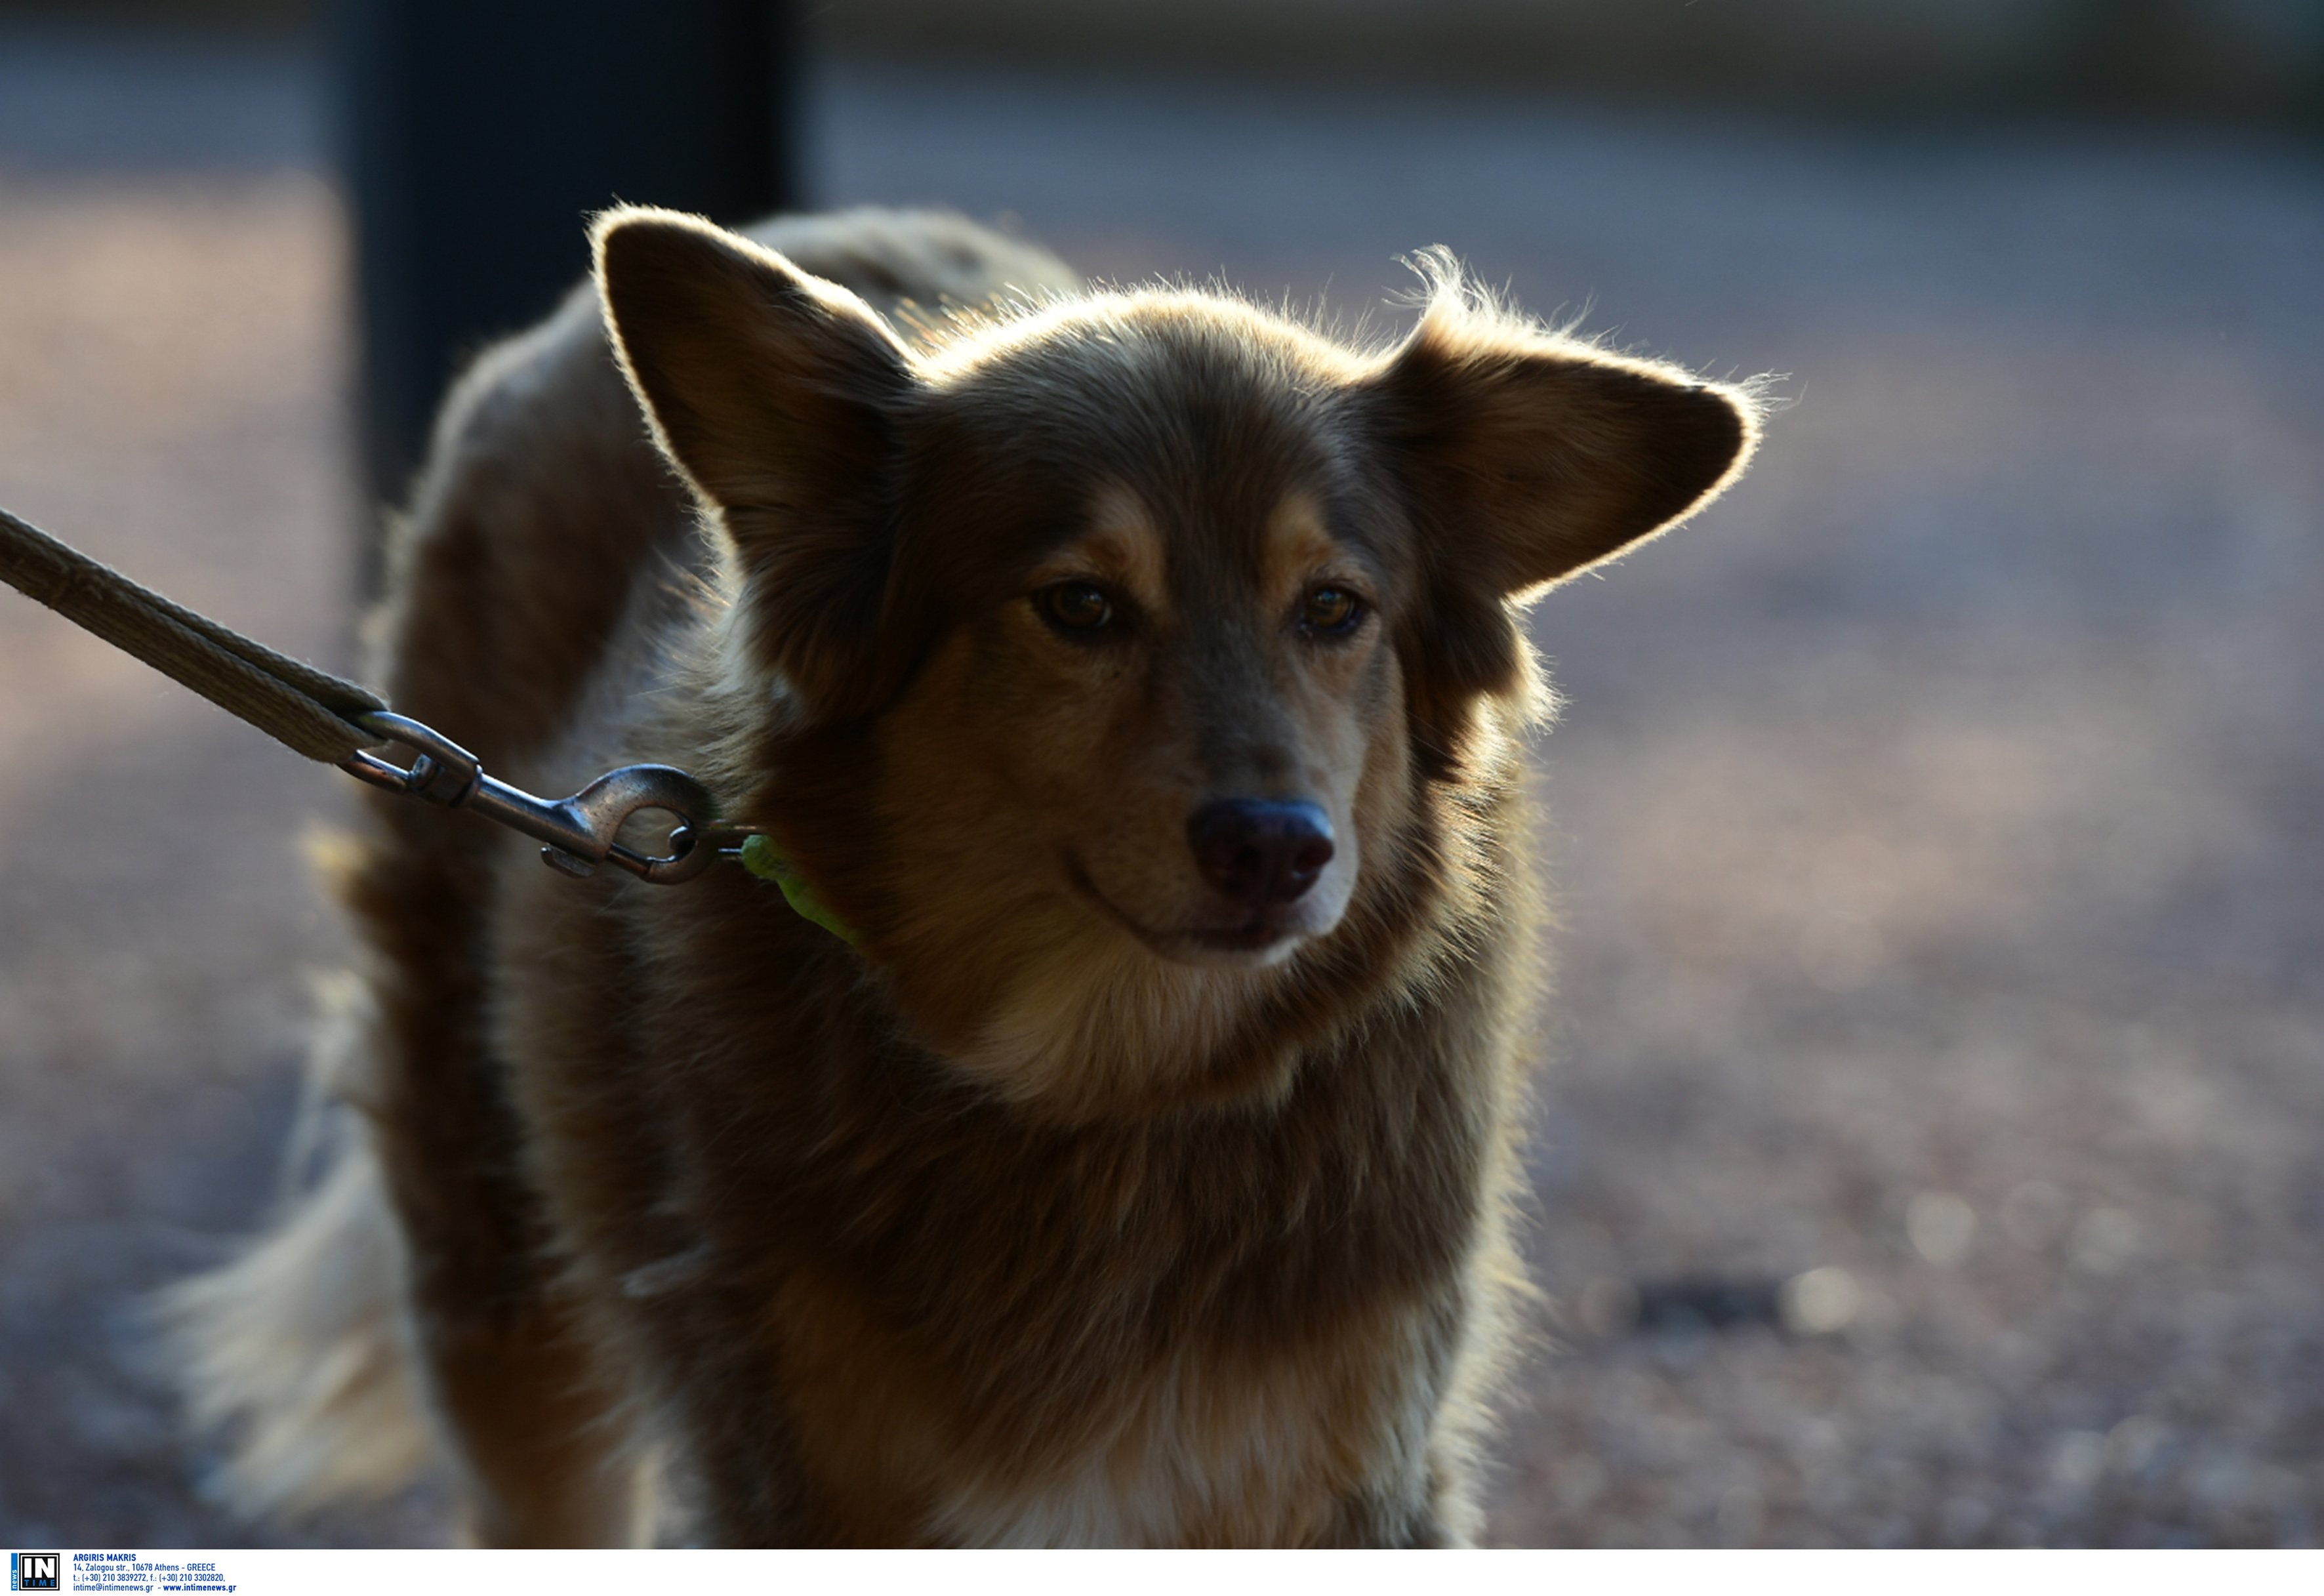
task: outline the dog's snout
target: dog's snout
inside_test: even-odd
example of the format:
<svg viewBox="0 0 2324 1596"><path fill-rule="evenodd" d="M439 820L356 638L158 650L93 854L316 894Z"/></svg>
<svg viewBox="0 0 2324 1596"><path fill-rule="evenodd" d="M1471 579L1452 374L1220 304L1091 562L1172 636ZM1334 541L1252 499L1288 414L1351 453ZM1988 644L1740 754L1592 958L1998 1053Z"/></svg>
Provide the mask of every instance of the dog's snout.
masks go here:
<svg viewBox="0 0 2324 1596"><path fill-rule="evenodd" d="M1213 802L1197 811L1187 826L1189 841L1204 879L1228 899L1255 907L1292 902L1311 889L1335 852L1332 826L1324 811L1314 803L1231 799Z"/></svg>

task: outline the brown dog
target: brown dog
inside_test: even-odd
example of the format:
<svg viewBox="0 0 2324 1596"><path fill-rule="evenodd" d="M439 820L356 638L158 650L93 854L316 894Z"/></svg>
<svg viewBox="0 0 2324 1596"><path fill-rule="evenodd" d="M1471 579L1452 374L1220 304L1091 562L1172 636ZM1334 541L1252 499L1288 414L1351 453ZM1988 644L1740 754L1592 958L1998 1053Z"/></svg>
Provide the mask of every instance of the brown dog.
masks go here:
<svg viewBox="0 0 2324 1596"><path fill-rule="evenodd" d="M331 1173L252 1253L175 1297L202 1415L244 1422L236 1478L257 1504L306 1501L395 1480L426 1448L399 1411L432 1410L487 1542L623 1543L653 1532L655 1478L700 1539L742 1544L1445 1544L1477 1530L1471 1462L1518 1273L1509 1239L1521 1020L1536 961L1519 736L1541 706L1516 606L1692 512L1738 472L1757 436L1749 395L1565 339L1490 307L1435 259L1426 313L1398 346L1357 351L1231 299L1184 291L1082 294L1053 259L950 217L865 214L774 223L750 240L670 213L622 209L598 223L595 291L482 361L450 402L396 553L380 676L394 702L535 790L568 791L609 764L650 759L688 768L776 849L828 929L739 865L678 888L554 874L473 817L384 799L346 888L372 959L346 1007L337 1083L363 1120Z"/></svg>

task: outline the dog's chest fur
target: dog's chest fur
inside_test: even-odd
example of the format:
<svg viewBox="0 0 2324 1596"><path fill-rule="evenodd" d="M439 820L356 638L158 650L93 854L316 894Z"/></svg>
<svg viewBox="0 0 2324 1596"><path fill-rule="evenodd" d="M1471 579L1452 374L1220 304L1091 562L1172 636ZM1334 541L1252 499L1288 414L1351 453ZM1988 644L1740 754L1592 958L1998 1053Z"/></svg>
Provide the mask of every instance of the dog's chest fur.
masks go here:
<svg viewBox="0 0 2324 1596"><path fill-rule="evenodd" d="M558 1132L540 1145L539 1172L613 1339L661 1375L654 1398L679 1430L715 1436L701 1488L726 1534L783 1541L803 1519L825 1538L977 1545L1349 1544L1447 1535L1436 1498L1466 1462L1437 1421L1470 1341L1489 1340L1509 1278L1495 1204L1514 1069L1499 960L1420 956L1431 991L1357 993L1268 1100L1194 1106L1128 1122L1058 1123L991 1098L898 1033L877 987L841 974L852 955L815 926L764 909L775 889L736 877L701 884L709 904L656 899L603 904L531 867L512 872L504 1038L529 1117ZM776 1501L722 1498L723 1481L795 1481Z"/></svg>
<svg viewBox="0 0 2324 1596"><path fill-rule="evenodd" d="M1393 1323L1374 1332L1387 1346L1350 1345L1335 1359L1319 1350L1273 1369L1206 1367L1198 1354L1160 1373L1115 1432L1041 1476L1019 1482L972 1479L942 1492L927 1524L932 1537L950 1544L996 1547L1306 1545L1358 1543L1378 1529L1348 1515L1340 1503L1354 1496L1390 1525L1428 1522L1425 1454L1436 1389L1399 1390L1381 1381L1372 1364L1400 1372L1425 1366L1418 1326ZM1342 1486L1338 1499L1315 1489L1321 1480Z"/></svg>

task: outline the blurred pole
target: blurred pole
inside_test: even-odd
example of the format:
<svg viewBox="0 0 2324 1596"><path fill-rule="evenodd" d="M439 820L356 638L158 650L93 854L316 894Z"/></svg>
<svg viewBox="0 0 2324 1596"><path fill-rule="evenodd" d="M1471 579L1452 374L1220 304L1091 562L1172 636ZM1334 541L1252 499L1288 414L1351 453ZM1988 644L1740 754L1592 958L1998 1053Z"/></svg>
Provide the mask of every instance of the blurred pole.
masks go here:
<svg viewBox="0 0 2324 1596"><path fill-rule="evenodd" d="M485 343L538 319L587 270L586 217L617 199L669 206L733 223L798 203L795 88L801 50L792 0L335 0L332 32L356 233L364 462L372 500L400 500L422 455L432 414L456 368Z"/></svg>

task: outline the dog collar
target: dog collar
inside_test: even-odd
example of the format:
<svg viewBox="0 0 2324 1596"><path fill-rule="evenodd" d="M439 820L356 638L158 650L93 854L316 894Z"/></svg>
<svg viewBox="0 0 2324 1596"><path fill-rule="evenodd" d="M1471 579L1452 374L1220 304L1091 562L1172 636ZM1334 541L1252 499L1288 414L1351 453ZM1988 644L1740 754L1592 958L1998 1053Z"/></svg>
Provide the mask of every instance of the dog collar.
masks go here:
<svg viewBox="0 0 2324 1596"><path fill-rule="evenodd" d="M755 833L746 838L740 852L740 861L751 874L778 885L792 910L850 946L857 946L860 938L816 896L810 888L767 835Z"/></svg>

